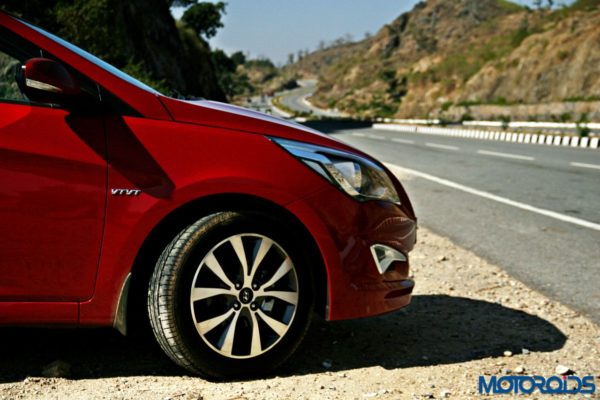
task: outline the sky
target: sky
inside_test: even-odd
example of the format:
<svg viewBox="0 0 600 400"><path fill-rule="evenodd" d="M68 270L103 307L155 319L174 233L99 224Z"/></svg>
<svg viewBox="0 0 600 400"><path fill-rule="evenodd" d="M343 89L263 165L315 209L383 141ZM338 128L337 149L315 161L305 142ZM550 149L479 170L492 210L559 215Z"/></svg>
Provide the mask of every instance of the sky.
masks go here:
<svg viewBox="0 0 600 400"><path fill-rule="evenodd" d="M212 48L219 48L230 54L236 51L242 51L252 58L266 57L277 63L285 63L290 53L296 53L300 50L315 50L321 40L329 42L349 34L356 40L364 38L366 32L375 33L385 24L391 22L402 13L410 10L419 0L236 0L227 0L226 14L223 19L224 26L210 42ZM182 15L183 9L173 9L173 14L177 19ZM519 0L517 3L531 6L533 0Z"/></svg>

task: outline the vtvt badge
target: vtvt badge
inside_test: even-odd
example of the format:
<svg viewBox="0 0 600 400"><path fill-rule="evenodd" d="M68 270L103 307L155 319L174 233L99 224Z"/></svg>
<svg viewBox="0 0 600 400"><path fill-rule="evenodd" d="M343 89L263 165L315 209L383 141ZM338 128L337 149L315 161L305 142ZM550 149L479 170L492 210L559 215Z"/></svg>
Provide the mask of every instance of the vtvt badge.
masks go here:
<svg viewBox="0 0 600 400"><path fill-rule="evenodd" d="M116 188L112 188L111 190L111 194L115 196L137 196L143 192L139 189Z"/></svg>

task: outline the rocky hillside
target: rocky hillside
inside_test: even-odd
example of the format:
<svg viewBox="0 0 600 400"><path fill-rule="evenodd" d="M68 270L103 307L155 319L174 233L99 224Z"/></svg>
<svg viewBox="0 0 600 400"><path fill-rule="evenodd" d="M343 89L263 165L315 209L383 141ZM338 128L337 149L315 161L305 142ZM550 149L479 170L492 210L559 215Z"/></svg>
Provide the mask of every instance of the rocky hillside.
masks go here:
<svg viewBox="0 0 600 400"><path fill-rule="evenodd" d="M531 10L504 0L429 0L417 4L413 10L398 17L372 37L359 42L343 44L312 53L282 71L287 76L315 77L319 79L319 88L311 100L321 107L336 107L345 111L366 116L469 118L496 118L507 116L532 119L545 118L565 120L600 117L600 0L578 0L570 6L555 10Z"/></svg>

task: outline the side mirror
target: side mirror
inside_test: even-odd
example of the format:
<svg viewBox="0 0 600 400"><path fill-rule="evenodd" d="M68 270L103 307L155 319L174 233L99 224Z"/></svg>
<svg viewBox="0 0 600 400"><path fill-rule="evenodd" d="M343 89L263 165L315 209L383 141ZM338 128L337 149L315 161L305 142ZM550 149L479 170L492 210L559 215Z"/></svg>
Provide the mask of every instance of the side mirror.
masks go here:
<svg viewBox="0 0 600 400"><path fill-rule="evenodd" d="M56 61L44 58L32 58L25 62L18 74L17 80L24 94L31 100L36 102L51 103L59 104L63 105L81 94L81 88L79 83L76 79L63 65Z"/></svg>

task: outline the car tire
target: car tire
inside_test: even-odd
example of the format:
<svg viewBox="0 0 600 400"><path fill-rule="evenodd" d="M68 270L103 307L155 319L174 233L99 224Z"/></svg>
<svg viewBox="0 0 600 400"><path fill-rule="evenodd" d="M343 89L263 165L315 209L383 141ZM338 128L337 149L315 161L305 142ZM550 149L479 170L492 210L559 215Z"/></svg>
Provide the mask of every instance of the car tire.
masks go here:
<svg viewBox="0 0 600 400"><path fill-rule="evenodd" d="M264 213L248 212L221 212L204 217L180 232L162 252L149 283L148 300L149 317L154 334L163 351L179 366L204 377L220 379L264 375L284 362L296 349L307 331L314 306L314 294L311 269L301 239L275 219Z"/></svg>

